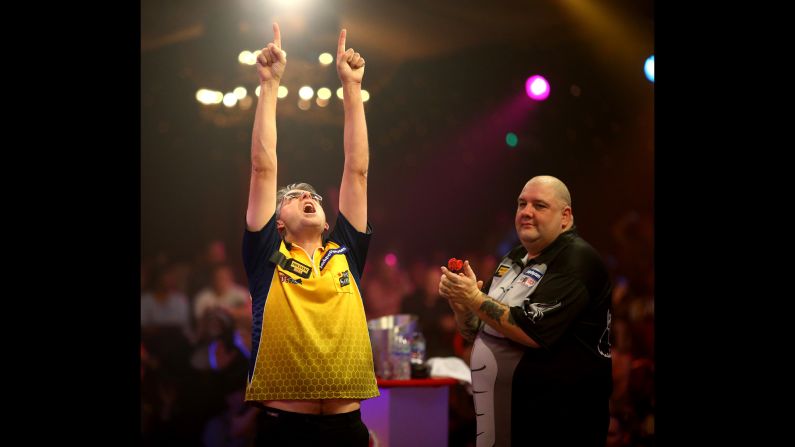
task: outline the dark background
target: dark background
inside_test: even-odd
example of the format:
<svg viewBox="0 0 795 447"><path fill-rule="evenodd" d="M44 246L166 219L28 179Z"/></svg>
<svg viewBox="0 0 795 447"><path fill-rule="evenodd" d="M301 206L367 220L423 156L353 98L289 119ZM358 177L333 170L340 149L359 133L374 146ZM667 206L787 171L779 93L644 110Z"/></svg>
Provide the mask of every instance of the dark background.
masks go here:
<svg viewBox="0 0 795 447"><path fill-rule="evenodd" d="M342 105L334 95L327 107L301 111L295 106L300 85L339 87L334 65L321 67L316 56L323 51L334 53L339 28L348 28L348 43L368 60L363 85L372 95L366 106L370 143L369 216L376 233L370 253L395 252L400 260L423 255L430 248L454 255L468 249L500 256L512 236L515 199L526 180L537 174L552 174L562 179L571 189L577 226L584 237L607 256L615 248L611 228L619 219L650 219L653 211L653 84L644 77L643 62L654 51L652 1L558 2L380 1L295 1L291 11L266 1L145 1L141 5L141 249L144 259L164 252L174 259L192 259L211 239L226 241L230 259L237 263L247 197L250 135L254 108L203 106L194 97L201 87L226 92L241 84L251 97L257 84L255 68L236 61L239 51L259 49L272 40L271 21L279 20L289 63L282 82L291 93L278 104L279 184L308 180L326 197L335 198L342 171ZM552 86L548 100L535 103L524 94L524 81L532 74L543 74ZM505 145L506 132L514 132L520 141L515 149ZM331 220L337 207L333 199L324 203Z"/></svg>

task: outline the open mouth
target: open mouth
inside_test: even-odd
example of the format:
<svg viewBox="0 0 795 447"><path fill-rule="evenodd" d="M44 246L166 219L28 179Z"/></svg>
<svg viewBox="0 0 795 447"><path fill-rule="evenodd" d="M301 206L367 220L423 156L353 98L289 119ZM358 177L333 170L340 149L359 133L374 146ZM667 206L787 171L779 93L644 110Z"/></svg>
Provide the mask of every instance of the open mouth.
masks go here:
<svg viewBox="0 0 795 447"><path fill-rule="evenodd" d="M303 206L303 212L308 214L312 214L316 213L316 210L314 206L311 202L305 202Z"/></svg>

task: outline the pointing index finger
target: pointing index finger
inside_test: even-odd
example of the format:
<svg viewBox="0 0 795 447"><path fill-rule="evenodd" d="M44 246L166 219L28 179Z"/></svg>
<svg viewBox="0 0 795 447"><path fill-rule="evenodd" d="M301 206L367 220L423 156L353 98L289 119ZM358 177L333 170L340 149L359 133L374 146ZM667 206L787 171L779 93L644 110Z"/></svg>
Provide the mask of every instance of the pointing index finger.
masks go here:
<svg viewBox="0 0 795 447"><path fill-rule="evenodd" d="M345 51L346 37L347 31L346 29L342 29L339 37L338 44L338 48L337 53L340 54L344 53Z"/></svg>
<svg viewBox="0 0 795 447"><path fill-rule="evenodd" d="M280 49L281 47L281 38L279 25L275 22L273 24L274 42Z"/></svg>

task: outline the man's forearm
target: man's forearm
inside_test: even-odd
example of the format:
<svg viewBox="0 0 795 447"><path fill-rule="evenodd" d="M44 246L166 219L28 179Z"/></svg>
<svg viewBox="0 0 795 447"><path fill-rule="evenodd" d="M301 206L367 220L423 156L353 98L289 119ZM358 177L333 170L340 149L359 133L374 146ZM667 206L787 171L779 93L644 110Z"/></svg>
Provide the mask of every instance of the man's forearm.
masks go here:
<svg viewBox="0 0 795 447"><path fill-rule="evenodd" d="M504 304L494 300L480 291L475 298L467 303L466 307L479 319L510 339L524 345L536 348L541 347L532 339L517 325L512 316L509 307Z"/></svg>
<svg viewBox="0 0 795 447"><path fill-rule="evenodd" d="M343 84L344 122L344 141L345 167L353 173L365 176L366 178L369 161L368 139L365 115L361 91L361 84L356 82L347 82Z"/></svg>
<svg viewBox="0 0 795 447"><path fill-rule="evenodd" d="M474 341L474 339L480 326L480 320L474 312L463 306L454 307L454 314L458 329L464 339L470 342Z"/></svg>
<svg viewBox="0 0 795 447"><path fill-rule="evenodd" d="M255 114L255 119L252 134L251 157L253 168L257 171L276 168L276 142L277 138L276 125L276 107L279 82L275 81L265 82L260 84L260 93Z"/></svg>

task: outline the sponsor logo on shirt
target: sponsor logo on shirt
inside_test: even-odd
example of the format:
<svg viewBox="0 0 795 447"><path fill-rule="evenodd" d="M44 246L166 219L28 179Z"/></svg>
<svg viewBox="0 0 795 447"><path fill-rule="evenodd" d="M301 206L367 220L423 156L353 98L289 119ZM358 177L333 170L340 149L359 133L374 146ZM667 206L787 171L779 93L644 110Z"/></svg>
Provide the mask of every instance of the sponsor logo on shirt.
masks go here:
<svg viewBox="0 0 795 447"><path fill-rule="evenodd" d="M350 284L349 272L347 269L346 271L339 273L338 273L340 284L341 288Z"/></svg>
<svg viewBox="0 0 795 447"><path fill-rule="evenodd" d="M529 268L523 272L522 277L519 282L527 287L531 287L535 285L542 278L543 274L542 272L534 268Z"/></svg>
<svg viewBox="0 0 795 447"><path fill-rule="evenodd" d="M334 249L329 250L323 257L320 262L319 269L322 270L329 261L334 255L346 253L349 249L345 246L341 246L341 247Z"/></svg>
<svg viewBox="0 0 795 447"><path fill-rule="evenodd" d="M510 268L510 266L504 265L500 265L497 269L494 274L495 277L502 277Z"/></svg>
<svg viewBox="0 0 795 447"><path fill-rule="evenodd" d="M299 279L294 279L287 275L282 272L278 272L279 278L282 283L298 284L302 284L302 281L299 277Z"/></svg>
<svg viewBox="0 0 795 447"><path fill-rule="evenodd" d="M311 267L304 264L294 259L289 259L284 267L291 272L296 274L304 278L310 278Z"/></svg>

